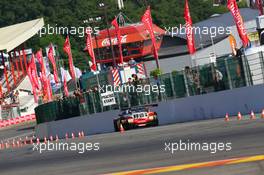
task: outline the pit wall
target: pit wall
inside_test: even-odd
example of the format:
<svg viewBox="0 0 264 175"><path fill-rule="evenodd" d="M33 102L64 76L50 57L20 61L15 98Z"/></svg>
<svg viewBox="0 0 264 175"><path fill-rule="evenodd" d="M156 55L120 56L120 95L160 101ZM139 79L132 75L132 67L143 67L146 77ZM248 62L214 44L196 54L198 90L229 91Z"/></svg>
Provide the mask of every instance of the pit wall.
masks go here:
<svg viewBox="0 0 264 175"><path fill-rule="evenodd" d="M264 85L258 85L256 86L246 87L225 91L184 98L165 101L159 103L158 107L153 108L158 114L160 125L175 124L173 123L210 119L220 118L220 117L224 118L225 114L236 115L239 111L243 114L248 114L252 110L257 113L264 109ZM86 135L90 135L114 132L113 119L117 117L120 111L116 110L102 113L71 118L69 119L43 123L36 126L36 136L41 138L58 135L60 138L64 138L67 132L70 136L72 132L76 135L82 130Z"/></svg>

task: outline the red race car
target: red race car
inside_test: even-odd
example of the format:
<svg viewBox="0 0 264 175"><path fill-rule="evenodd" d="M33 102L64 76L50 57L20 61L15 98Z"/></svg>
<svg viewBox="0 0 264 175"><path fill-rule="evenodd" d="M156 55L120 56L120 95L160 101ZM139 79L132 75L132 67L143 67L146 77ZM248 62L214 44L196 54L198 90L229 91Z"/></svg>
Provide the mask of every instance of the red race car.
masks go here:
<svg viewBox="0 0 264 175"><path fill-rule="evenodd" d="M120 115L119 113L119 118L114 119L114 125L115 131L120 131L121 129L122 126L124 130L127 130L140 127L153 126L158 126L159 124L157 113L151 110L150 107L158 106L156 105L158 104L154 104L152 105L148 105L130 108L123 109L121 113Z"/></svg>

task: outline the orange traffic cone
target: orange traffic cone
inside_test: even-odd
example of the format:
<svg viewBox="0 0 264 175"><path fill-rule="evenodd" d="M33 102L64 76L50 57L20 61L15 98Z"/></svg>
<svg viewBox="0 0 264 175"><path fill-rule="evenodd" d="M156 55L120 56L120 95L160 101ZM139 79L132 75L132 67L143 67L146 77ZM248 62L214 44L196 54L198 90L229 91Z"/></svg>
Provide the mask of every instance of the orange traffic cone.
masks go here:
<svg viewBox="0 0 264 175"><path fill-rule="evenodd" d="M242 120L242 115L239 111L237 118L237 120Z"/></svg>
<svg viewBox="0 0 264 175"><path fill-rule="evenodd" d="M81 134L82 137L85 137L84 131L82 131Z"/></svg>
<svg viewBox="0 0 264 175"><path fill-rule="evenodd" d="M16 143L14 138L12 142L12 147L15 148L16 147Z"/></svg>
<svg viewBox="0 0 264 175"><path fill-rule="evenodd" d="M68 140L68 133L65 134L65 139Z"/></svg>
<svg viewBox="0 0 264 175"><path fill-rule="evenodd" d="M48 138L44 137L44 143L47 143L47 139Z"/></svg>
<svg viewBox="0 0 264 175"><path fill-rule="evenodd" d="M50 140L52 143L53 139L53 136L50 136Z"/></svg>
<svg viewBox="0 0 264 175"><path fill-rule="evenodd" d="M262 111L261 118L264 119L264 108Z"/></svg>
<svg viewBox="0 0 264 175"><path fill-rule="evenodd" d="M252 110L250 115L250 119L253 120L257 119L256 118L254 111Z"/></svg>
<svg viewBox="0 0 264 175"><path fill-rule="evenodd" d="M10 145L8 140L5 144L5 148L8 149Z"/></svg>
<svg viewBox="0 0 264 175"><path fill-rule="evenodd" d="M56 142L60 141L59 140L59 138L57 134L56 136Z"/></svg>
<svg viewBox="0 0 264 175"><path fill-rule="evenodd" d="M2 141L0 145L0 150L4 149L3 146Z"/></svg>
<svg viewBox="0 0 264 175"><path fill-rule="evenodd" d="M225 120L226 122L230 121L229 116L229 114L227 112L225 116Z"/></svg>
<svg viewBox="0 0 264 175"><path fill-rule="evenodd" d="M27 144L28 136L26 136L24 140L24 145L26 145Z"/></svg>
<svg viewBox="0 0 264 175"><path fill-rule="evenodd" d="M120 133L124 133L125 131L123 126L120 122Z"/></svg>
<svg viewBox="0 0 264 175"><path fill-rule="evenodd" d="M18 140L19 144L19 146L22 146L23 144L22 138L19 138L19 142Z"/></svg>
<svg viewBox="0 0 264 175"><path fill-rule="evenodd" d="M36 140L37 144L40 144L40 139L38 137Z"/></svg>
<svg viewBox="0 0 264 175"><path fill-rule="evenodd" d="M2 140L1 143L1 149L4 149L5 147L4 143L3 142Z"/></svg>
<svg viewBox="0 0 264 175"><path fill-rule="evenodd" d="M70 138L75 139L75 136L73 132L71 135L72 137Z"/></svg>
<svg viewBox="0 0 264 175"><path fill-rule="evenodd" d="M78 137L81 138L82 136L81 137L81 132L78 132Z"/></svg>
<svg viewBox="0 0 264 175"><path fill-rule="evenodd" d="M19 141L17 141L17 147L23 146L21 145L23 144ZM20 145L20 143L21 143L21 144Z"/></svg>
<svg viewBox="0 0 264 175"><path fill-rule="evenodd" d="M31 146L33 143L33 138L31 136L30 141Z"/></svg>

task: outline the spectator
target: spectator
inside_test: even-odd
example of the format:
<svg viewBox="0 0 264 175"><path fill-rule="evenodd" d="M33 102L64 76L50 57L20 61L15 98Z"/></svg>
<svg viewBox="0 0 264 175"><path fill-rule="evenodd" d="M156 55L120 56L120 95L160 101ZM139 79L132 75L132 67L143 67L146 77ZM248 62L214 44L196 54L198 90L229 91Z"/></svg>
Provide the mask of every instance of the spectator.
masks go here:
<svg viewBox="0 0 264 175"><path fill-rule="evenodd" d="M189 95L191 96L196 94L193 93L195 93L194 78L192 71L189 66L186 66L185 69L185 73L187 84L188 89L189 91Z"/></svg>
<svg viewBox="0 0 264 175"><path fill-rule="evenodd" d="M215 69L214 85L215 91L218 91L225 90L225 85L223 79L223 74L217 69Z"/></svg>
<svg viewBox="0 0 264 175"><path fill-rule="evenodd" d="M236 71L237 77L235 83L236 87L240 87L245 85L245 77L243 63L242 56L243 54L241 49L237 49L236 47L236 54L235 59L236 59L238 63L237 62Z"/></svg>
<svg viewBox="0 0 264 175"><path fill-rule="evenodd" d="M129 60L129 65L131 66L135 66L137 64L135 60L132 58Z"/></svg>

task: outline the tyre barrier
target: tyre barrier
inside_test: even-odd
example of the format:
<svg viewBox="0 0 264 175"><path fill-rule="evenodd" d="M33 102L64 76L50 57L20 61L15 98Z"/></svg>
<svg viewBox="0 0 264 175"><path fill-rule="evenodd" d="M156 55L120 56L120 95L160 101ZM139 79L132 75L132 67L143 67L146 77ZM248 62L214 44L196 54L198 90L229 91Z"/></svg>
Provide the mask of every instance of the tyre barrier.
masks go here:
<svg viewBox="0 0 264 175"><path fill-rule="evenodd" d="M0 128L3 128L19 124L31 121L35 121L36 119L36 118L35 114L32 114L28 115L22 116L14 118L13 118L6 120L0 120Z"/></svg>

